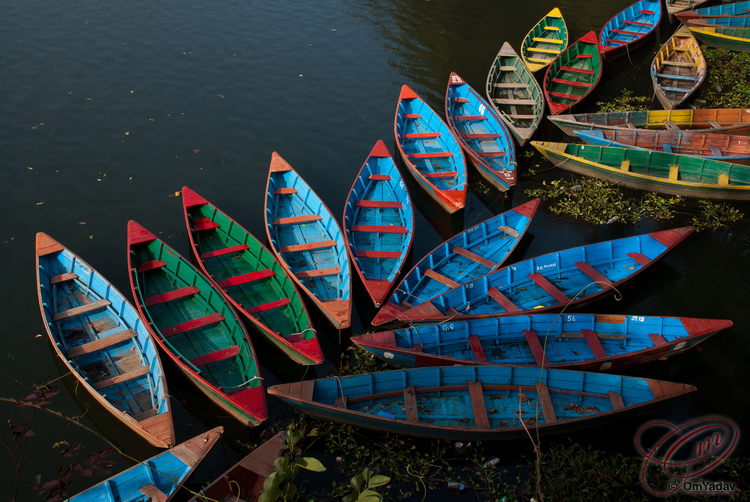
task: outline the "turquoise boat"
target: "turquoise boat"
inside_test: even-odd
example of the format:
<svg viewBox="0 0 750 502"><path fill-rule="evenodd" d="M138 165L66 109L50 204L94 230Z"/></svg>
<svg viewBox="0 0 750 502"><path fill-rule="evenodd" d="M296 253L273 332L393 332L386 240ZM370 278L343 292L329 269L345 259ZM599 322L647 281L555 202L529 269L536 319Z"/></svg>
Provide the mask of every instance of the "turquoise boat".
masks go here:
<svg viewBox="0 0 750 502"><path fill-rule="evenodd" d="M345 205L343 217L344 240L349 256L375 307L379 307L390 292L402 268L411 248L414 234L414 218L412 202L407 188L384 142L379 139L360 170L349 192Z"/></svg>
<svg viewBox="0 0 750 502"><path fill-rule="evenodd" d="M431 438L465 441L527 439L529 434L564 433L645 411L648 407L696 391L694 386L651 379L581 371L513 366L437 366L425 368L413 368L282 384L269 387L269 394L314 417L380 431Z"/></svg>
<svg viewBox="0 0 750 502"><path fill-rule="evenodd" d="M108 281L89 265L67 248L44 233L38 233L36 237L37 287L40 309L54 351L81 386L117 420L155 447L166 448L175 444L175 434L169 396L158 351L147 328L130 302Z"/></svg>
<svg viewBox="0 0 750 502"><path fill-rule="evenodd" d="M467 229L441 244L430 252L407 273L372 321L372 325L379 325L396 320L397 315L451 289L495 270L499 267L516 247L528 228L539 204L539 199L534 199L515 208L495 216Z"/></svg>
<svg viewBox="0 0 750 502"><path fill-rule="evenodd" d="M419 305L398 314L397 319L403 322L441 322L452 319L466 319L542 312L555 309L579 307L614 291L660 259L696 229L689 226L574 247L529 259L502 268L454 288Z"/></svg>
<svg viewBox="0 0 750 502"><path fill-rule="evenodd" d="M516 161L514 144L509 131L500 117L490 105L467 83L457 73L451 73L446 91L445 112L448 124L469 158L482 177L500 191L506 191L516 184ZM486 117L482 120L463 120L467 117Z"/></svg>
<svg viewBox="0 0 750 502"><path fill-rule="evenodd" d="M191 248L195 261L205 275L234 307L239 312L254 325L262 335L294 361L303 365L321 364L324 360L318 339L301 296L286 271L271 252L247 230L207 200L188 187L182 187L183 210Z"/></svg>
<svg viewBox="0 0 750 502"><path fill-rule="evenodd" d="M193 384L223 410L246 426L256 426L268 418L266 399L255 351L243 323L220 291L191 263L137 222L131 220L128 224L128 265L131 287L140 316L148 326L152 336L164 352Z"/></svg>
<svg viewBox="0 0 750 502"><path fill-rule="evenodd" d="M144 461L97 484L70 498L67 502L140 502L145 501L164 502L171 501L181 486L205 457L220 438L224 427L217 427Z"/></svg>
<svg viewBox="0 0 750 502"><path fill-rule="evenodd" d="M267 181L264 211L267 238L271 248L287 272L327 318L337 330L350 328L352 306L350 265L342 232L335 218L321 199L295 170L278 153L273 152Z"/></svg>
<svg viewBox="0 0 750 502"><path fill-rule="evenodd" d="M660 22L662 15L662 0L638 0L615 15L604 25L599 35L599 50L604 60L609 62L634 50L641 45L654 33Z"/></svg>
<svg viewBox="0 0 750 502"><path fill-rule="evenodd" d="M712 47L722 48L738 52L750 52L750 26L746 26L748 23L745 18L726 18L727 19L742 19L742 23L733 23L721 24L720 22L725 20L725 18L714 18L712 19L701 19L689 20L687 24L691 32L699 42Z"/></svg>
<svg viewBox="0 0 750 502"><path fill-rule="evenodd" d="M750 1L738 1L740 2L722 3L709 7L686 10L675 14L684 25L690 20L697 19L702 19L733 16L746 16L750 15Z"/></svg>

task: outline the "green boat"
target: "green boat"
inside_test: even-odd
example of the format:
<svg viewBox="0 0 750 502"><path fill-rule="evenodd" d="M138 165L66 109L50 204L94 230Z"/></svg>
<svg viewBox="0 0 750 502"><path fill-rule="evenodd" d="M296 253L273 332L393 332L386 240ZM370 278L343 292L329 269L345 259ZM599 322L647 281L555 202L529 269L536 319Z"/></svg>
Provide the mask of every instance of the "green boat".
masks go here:
<svg viewBox="0 0 750 502"><path fill-rule="evenodd" d="M567 47L568 39L568 30L559 8L554 8L531 29L522 42L521 51L522 58L531 71L535 72L547 66Z"/></svg>
<svg viewBox="0 0 750 502"><path fill-rule="evenodd" d="M128 265L131 287L137 309L152 335L163 351L200 390L223 410L246 426L256 426L268 418L265 393L255 352L245 328L230 304L207 278L178 253L137 222L128 222Z"/></svg>
<svg viewBox="0 0 750 502"><path fill-rule="evenodd" d="M599 49L597 34L592 31L584 35L559 55L550 65L547 69L543 83L543 90L552 115L558 115L568 111L590 94L600 81L602 70L602 59Z"/></svg>
<svg viewBox="0 0 750 502"><path fill-rule="evenodd" d="M688 26L693 35L702 43L708 46L722 48L739 52L750 52L750 27L745 27L723 26L709 23L708 21L702 19L688 20Z"/></svg>
<svg viewBox="0 0 750 502"><path fill-rule="evenodd" d="M247 230L204 198L188 187L182 187L182 197L185 220L192 251L198 265L202 271L217 287L238 312L242 314L271 342L297 363L304 365L319 364L323 362L323 354L303 301L293 282L271 252Z"/></svg>
<svg viewBox="0 0 750 502"><path fill-rule="evenodd" d="M494 60L487 77L486 92L488 101L507 126L521 147L525 146L538 127L543 117L545 104L541 88L535 77L521 58L514 50L509 42L505 42Z"/></svg>
<svg viewBox="0 0 750 502"><path fill-rule="evenodd" d="M654 191L689 197L711 198L725 200L750 200L750 166L685 155L636 149L576 144L532 141L532 145L555 165L569 171L611 181L641 190Z"/></svg>

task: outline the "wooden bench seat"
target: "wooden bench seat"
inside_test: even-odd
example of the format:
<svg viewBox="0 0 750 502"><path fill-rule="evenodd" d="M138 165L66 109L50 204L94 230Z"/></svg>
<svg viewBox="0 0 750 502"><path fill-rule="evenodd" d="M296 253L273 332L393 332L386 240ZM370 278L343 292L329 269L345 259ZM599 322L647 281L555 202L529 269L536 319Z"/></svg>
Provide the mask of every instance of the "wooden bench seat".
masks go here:
<svg viewBox="0 0 750 502"><path fill-rule="evenodd" d="M532 352L536 364L540 366L548 367L550 363L546 357L544 350L535 329L528 330L524 329L523 332L527 342Z"/></svg>
<svg viewBox="0 0 750 502"><path fill-rule="evenodd" d="M71 359L112 347L120 343L134 338L137 334L134 330L128 329L79 345L68 349L65 354L66 358Z"/></svg>
<svg viewBox="0 0 750 502"><path fill-rule="evenodd" d="M139 488L140 492L154 502L166 502L168 499L167 495L159 489L159 488L152 484L148 484ZM115 499L113 495L113 500Z"/></svg>
<svg viewBox="0 0 750 502"><path fill-rule="evenodd" d="M455 288L460 286L461 284L446 277L441 274L430 269L425 269L423 275L429 278L439 282L442 284L451 288Z"/></svg>
<svg viewBox="0 0 750 502"><path fill-rule="evenodd" d="M491 133L466 133L460 135L465 139L497 139L503 137L499 134Z"/></svg>
<svg viewBox="0 0 750 502"><path fill-rule="evenodd" d="M536 100L532 99L510 98L496 98L492 100L498 104L506 104L527 105L532 106L536 104Z"/></svg>
<svg viewBox="0 0 750 502"><path fill-rule="evenodd" d="M520 233L514 228L505 225L501 225L496 228L516 239L520 237Z"/></svg>
<svg viewBox="0 0 750 502"><path fill-rule="evenodd" d="M656 347L667 344L668 343L666 339L661 335L657 333L649 333L649 335L648 335L650 339L654 345Z"/></svg>
<svg viewBox="0 0 750 502"><path fill-rule="evenodd" d="M50 282L51 285L57 284L68 281L77 279L78 277L77 273L69 272L71 273L66 273L58 275L51 277Z"/></svg>
<svg viewBox="0 0 750 502"><path fill-rule="evenodd" d="M613 410L617 410L625 408L624 400L620 394L612 391L608 391L608 396L610 400Z"/></svg>
<svg viewBox="0 0 750 502"><path fill-rule="evenodd" d="M551 96L566 99L573 100L577 100L582 96L572 95L574 94L563 93L555 91L548 91L548 94Z"/></svg>
<svg viewBox="0 0 750 502"><path fill-rule="evenodd" d="M435 132L423 132L421 133L406 133L399 135L403 139L421 139L436 138L441 136L441 133Z"/></svg>
<svg viewBox="0 0 750 502"><path fill-rule="evenodd" d="M404 409L407 421L412 422L419 422L418 412L416 400L416 395L414 386L409 386L404 389L403 393L404 399Z"/></svg>
<svg viewBox="0 0 750 502"><path fill-rule="evenodd" d="M441 178L456 177L458 174L458 172L452 171L453 172L445 171L438 171L436 172L421 173L426 178Z"/></svg>
<svg viewBox="0 0 750 502"><path fill-rule="evenodd" d="M193 286L189 286L181 288L175 290L153 296L145 299L144 303L146 307L150 307L156 305L192 296L200 292L200 288Z"/></svg>
<svg viewBox="0 0 750 502"><path fill-rule="evenodd" d="M548 54L557 55L560 53L560 49L547 49L536 47L529 47L528 46L527 51L532 52L536 52Z"/></svg>
<svg viewBox="0 0 750 502"><path fill-rule="evenodd" d="M105 308L110 305L110 301L105 299L100 300L88 303L75 307L56 313L53 317L53 321L58 321L73 317L90 313Z"/></svg>
<svg viewBox="0 0 750 502"><path fill-rule="evenodd" d="M681 80L692 81L697 81L701 78L697 76L679 75L667 74L657 73L656 76L660 78L669 79Z"/></svg>
<svg viewBox="0 0 750 502"><path fill-rule="evenodd" d="M609 286L613 286L613 283L607 278L595 269L589 264L585 262L575 262L574 265L582 272L597 283L601 283L605 284Z"/></svg>
<svg viewBox="0 0 750 502"><path fill-rule="evenodd" d="M482 383L481 381L467 381L467 386L474 417L475 427L488 429L490 427L490 423L487 409L484 397Z"/></svg>
<svg viewBox="0 0 750 502"><path fill-rule="evenodd" d="M290 298L284 298L263 304L247 309L247 312L251 315L258 313L285 306L290 304L291 300Z"/></svg>
<svg viewBox="0 0 750 502"><path fill-rule="evenodd" d="M525 83L515 82L502 82L498 83L491 84L496 88L526 88L526 89L530 88L530 85Z"/></svg>
<svg viewBox="0 0 750 502"><path fill-rule="evenodd" d="M634 253L628 253L628 257L632 258L637 263L642 266L646 266L650 264L651 260L646 256L640 253L632 252Z"/></svg>
<svg viewBox="0 0 750 502"><path fill-rule="evenodd" d="M202 218L194 220L192 229L197 232L202 231L209 230L217 228L221 225L207 218Z"/></svg>
<svg viewBox="0 0 750 502"><path fill-rule="evenodd" d="M504 157L506 156L506 152L500 151L478 151L480 152L476 152L479 156L484 157Z"/></svg>
<svg viewBox="0 0 750 502"><path fill-rule="evenodd" d="M630 36L639 37L643 35L643 34L639 32L635 32L624 30L616 29L612 29L611 32L613 33L625 35Z"/></svg>
<svg viewBox="0 0 750 502"><path fill-rule="evenodd" d="M591 75L595 75L597 71L588 69L566 66L561 66L559 70L564 71L576 73L581 73Z"/></svg>
<svg viewBox="0 0 750 502"><path fill-rule="evenodd" d="M93 383L92 384L93 388L97 390L101 390L114 385L120 384L139 377L149 374L150 370L150 366L143 366L134 370L109 378Z"/></svg>
<svg viewBox="0 0 750 502"><path fill-rule="evenodd" d="M570 302L570 298L553 284L544 276L538 273L529 274L529 278L551 296L560 304L565 305Z"/></svg>
<svg viewBox="0 0 750 502"><path fill-rule="evenodd" d="M188 321L169 327L160 330L160 333L165 337L173 336L195 330L222 322L226 319L219 313L214 313L199 318Z"/></svg>
<svg viewBox="0 0 750 502"><path fill-rule="evenodd" d="M240 352L240 347L237 345L223 349L189 360L194 366L199 367L204 366L236 357Z"/></svg>
<svg viewBox="0 0 750 502"><path fill-rule="evenodd" d="M482 363L487 363L487 358L485 353L482 347L480 339L477 335L472 335L467 338L468 345L474 356L475 361Z"/></svg>
<svg viewBox="0 0 750 502"><path fill-rule="evenodd" d="M376 225L353 225L351 228L352 231L357 232L385 233L394 233L405 234L408 232L406 226L398 226Z"/></svg>
<svg viewBox="0 0 750 502"><path fill-rule="evenodd" d="M299 279L306 278L310 278L326 276L334 275L338 275L341 271L341 267L331 267L333 268L315 269L304 271L295 272L295 274Z"/></svg>
<svg viewBox="0 0 750 502"><path fill-rule="evenodd" d="M279 252L284 253L298 252L309 251L328 248L337 246L336 241L332 240L324 240L322 241L317 241L305 243L283 246L279 248Z"/></svg>
<svg viewBox="0 0 750 502"><path fill-rule="evenodd" d="M313 214L309 215L304 215L289 217L278 218L273 220L272 224L276 225L297 224L308 223L321 220L322 216L320 215Z"/></svg>
<svg viewBox="0 0 750 502"><path fill-rule="evenodd" d="M299 192L295 189L296 188L291 187L282 187L274 190L274 195L289 195L294 194Z"/></svg>
<svg viewBox="0 0 750 502"><path fill-rule="evenodd" d="M407 119L414 120L422 118L421 115L417 114L405 114L404 113L403 118Z"/></svg>
<svg viewBox="0 0 750 502"><path fill-rule="evenodd" d="M607 353L603 347L599 339L597 334L592 330L586 329L582 329L581 331L591 350L595 358L599 359L609 357Z"/></svg>
<svg viewBox="0 0 750 502"><path fill-rule="evenodd" d="M376 174L370 174L368 179L370 180L377 181L390 181L391 179L392 178L388 175Z"/></svg>
<svg viewBox="0 0 750 502"><path fill-rule="evenodd" d="M547 43L559 44L562 45L563 41L559 39L555 39L539 37L533 37L532 40L536 42Z"/></svg>
<svg viewBox="0 0 750 502"><path fill-rule="evenodd" d="M141 264L137 268L137 272L142 273L153 270L157 270L166 266L165 262L161 260L151 260Z"/></svg>
<svg viewBox="0 0 750 502"><path fill-rule="evenodd" d="M359 258L387 259L397 259L401 257L401 252L397 251L387 251L365 250L355 250L355 256Z"/></svg>
<svg viewBox="0 0 750 502"><path fill-rule="evenodd" d="M536 383L538 401L541 406L546 424L556 423L558 420L551 399L549 391L546 385L540 382Z"/></svg>
<svg viewBox="0 0 750 502"><path fill-rule="evenodd" d="M401 202L395 201L366 200L358 200L355 207L374 208L380 208L401 209L403 206Z"/></svg>
<svg viewBox="0 0 750 502"><path fill-rule="evenodd" d="M241 244L205 252L200 255L200 258L203 260L234 253L243 251L249 249L249 246L245 244Z"/></svg>
<svg viewBox="0 0 750 502"><path fill-rule="evenodd" d="M461 247L456 247L451 251L454 253L464 257L486 267L492 269L499 265L498 264L487 259Z"/></svg>
<svg viewBox="0 0 750 502"><path fill-rule="evenodd" d="M450 152L418 152L414 153L406 153L409 158L417 159L440 158L449 158L454 156L454 154Z"/></svg>
<svg viewBox="0 0 750 502"><path fill-rule="evenodd" d="M478 115L474 116L455 116L453 117L454 121L481 121L488 120L487 116L481 115Z"/></svg>
<svg viewBox="0 0 750 502"><path fill-rule="evenodd" d="M242 285L275 276L275 273L270 269L264 269L227 278L217 281L217 284L223 289L230 287Z"/></svg>
<svg viewBox="0 0 750 502"><path fill-rule="evenodd" d="M640 22L626 19L626 20L623 21L627 24L630 24L638 26L652 27L655 25L648 23Z"/></svg>
<svg viewBox="0 0 750 502"><path fill-rule="evenodd" d="M451 102L456 103L469 103L469 101L467 98L457 97L453 97L455 98L451 98Z"/></svg>
<svg viewBox="0 0 750 502"><path fill-rule="evenodd" d="M518 312L520 309L516 306L504 295L496 288L493 287L488 290L488 296L500 305L507 312Z"/></svg>
<svg viewBox="0 0 750 502"><path fill-rule="evenodd" d="M565 85L582 88L587 88L591 87L591 84L586 82L582 82L565 79L559 78L552 78L552 82L560 84Z"/></svg>

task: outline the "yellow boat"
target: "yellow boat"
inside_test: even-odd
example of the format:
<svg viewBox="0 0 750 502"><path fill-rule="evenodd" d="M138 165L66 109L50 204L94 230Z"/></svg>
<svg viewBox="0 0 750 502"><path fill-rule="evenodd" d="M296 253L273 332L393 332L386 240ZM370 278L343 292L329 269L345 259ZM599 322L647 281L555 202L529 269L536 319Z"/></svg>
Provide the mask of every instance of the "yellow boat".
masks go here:
<svg viewBox="0 0 750 502"><path fill-rule="evenodd" d="M531 29L524 39L521 46L521 55L524 61L531 71L534 72L546 67L568 46L568 30L559 8L554 8Z"/></svg>

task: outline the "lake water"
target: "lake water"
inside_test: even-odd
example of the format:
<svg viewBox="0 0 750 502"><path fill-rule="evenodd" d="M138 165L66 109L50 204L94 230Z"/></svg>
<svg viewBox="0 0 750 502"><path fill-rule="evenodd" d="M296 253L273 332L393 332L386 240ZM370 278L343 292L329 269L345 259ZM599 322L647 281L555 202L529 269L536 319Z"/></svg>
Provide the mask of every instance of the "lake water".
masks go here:
<svg viewBox="0 0 750 502"><path fill-rule="evenodd" d="M506 39L517 49L525 33L554 6L562 8L572 40L600 27L631 0L518 4L507 0L295 1L257 2L200 0L131 2L9 0L0 10L3 79L0 109L0 263L4 263L0 307L5 322L0 337L0 398L23 397L27 386L60 376L39 315L34 273L34 235L41 230L66 245L130 296L126 264L126 223L136 219L183 254L188 250L178 191L187 184L263 239L263 192L272 151L277 151L310 183L336 215L341 215L348 188L376 140L383 138L393 153L393 115L400 86L406 83L440 112L449 73L453 70L481 92L490 63ZM632 437L647 418L664 418L678 422L703 415L723 415L750 432L750 396L741 389L750 376L748 281L750 258L747 221L730 230L693 234L666 259L622 289L623 300L606 299L589 307L594 312L728 318L736 325L682 356L631 370L633 374L695 384L699 391L642 417L575 435L578 442L634 456ZM522 161L521 181L506 198L497 193L469 195L466 211L450 218L413 190L419 206L413 255L415 261L453 233L527 200L522 190L568 174L541 162L536 175L528 178ZM573 246L689 224L694 203L672 223L596 226L555 215L543 203L513 261ZM260 431L243 430L204 403L178 373L167 370L180 442L220 423L228 428L224 442L214 452L196 482L217 474L237 457L239 442L252 443ZM23 465L19 500L36 500L31 484L36 473L48 481L67 460L58 456L55 442L83 443L88 453L107 447L106 442L56 417L41 414L35 418ZM260 341L256 342L266 384L334 374L350 334L362 333L375 311L357 300L352 331L337 333L318 315L314 319L327 355L326 363L305 373ZM652 96L647 70L656 48L673 30L664 23L656 37L635 53L605 66L603 80L591 102L608 100L623 87ZM64 387L51 406L69 416L85 414L83 421L137 459L156 453L113 425L71 385ZM0 455L0 494L11 494L14 481L12 460L4 450ZM2 403L3 416L13 423L27 424L28 412ZM561 137L546 120L537 139ZM283 404L269 400L272 415L288 413ZM506 458L530 452L526 444L522 450L504 453ZM6 438L15 456L20 451ZM75 489L95 479L87 477Z"/></svg>

